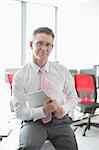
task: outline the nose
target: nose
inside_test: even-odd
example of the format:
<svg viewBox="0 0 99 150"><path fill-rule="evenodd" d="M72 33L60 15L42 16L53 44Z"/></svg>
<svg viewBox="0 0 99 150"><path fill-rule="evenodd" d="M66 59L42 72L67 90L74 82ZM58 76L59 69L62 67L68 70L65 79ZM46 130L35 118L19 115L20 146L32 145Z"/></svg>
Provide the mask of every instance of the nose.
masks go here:
<svg viewBox="0 0 99 150"><path fill-rule="evenodd" d="M45 44L43 44L41 48L43 50L47 50L47 45Z"/></svg>

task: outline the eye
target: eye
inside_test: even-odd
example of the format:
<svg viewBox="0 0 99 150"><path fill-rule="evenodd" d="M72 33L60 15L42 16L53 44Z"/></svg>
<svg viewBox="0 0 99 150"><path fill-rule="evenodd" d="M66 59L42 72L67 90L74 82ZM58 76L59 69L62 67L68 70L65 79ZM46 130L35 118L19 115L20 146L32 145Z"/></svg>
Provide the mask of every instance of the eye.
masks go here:
<svg viewBox="0 0 99 150"><path fill-rule="evenodd" d="M43 41L38 41L37 44L38 46L42 46L44 44Z"/></svg>
<svg viewBox="0 0 99 150"><path fill-rule="evenodd" d="M48 47L52 46L51 45L51 44L47 42L46 45Z"/></svg>

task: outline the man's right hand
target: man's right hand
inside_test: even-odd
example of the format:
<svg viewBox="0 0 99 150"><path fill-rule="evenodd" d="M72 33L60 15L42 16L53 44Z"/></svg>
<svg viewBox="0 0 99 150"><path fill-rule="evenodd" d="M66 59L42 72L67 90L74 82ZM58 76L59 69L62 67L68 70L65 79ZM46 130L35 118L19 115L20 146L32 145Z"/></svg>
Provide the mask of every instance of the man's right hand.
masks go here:
<svg viewBox="0 0 99 150"><path fill-rule="evenodd" d="M46 115L48 112L53 112L57 111L57 110L59 107L59 105L56 100L52 100L51 98L47 98L49 99L44 103L43 108L43 109Z"/></svg>

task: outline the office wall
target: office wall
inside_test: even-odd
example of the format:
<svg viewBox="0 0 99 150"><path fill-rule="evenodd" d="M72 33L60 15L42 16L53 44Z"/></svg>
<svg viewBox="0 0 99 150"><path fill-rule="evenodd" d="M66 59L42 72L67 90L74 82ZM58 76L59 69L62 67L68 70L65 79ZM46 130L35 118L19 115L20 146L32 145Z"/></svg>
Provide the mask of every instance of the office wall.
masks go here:
<svg viewBox="0 0 99 150"><path fill-rule="evenodd" d="M98 0L97 5L97 49L98 53L97 58L98 59L97 64L99 64L99 0Z"/></svg>
<svg viewBox="0 0 99 150"><path fill-rule="evenodd" d="M0 2L0 82L1 80L3 81L1 85L3 86L3 84L5 80L5 70L6 68L10 68L19 67L21 64L21 7L19 2L18 1L10 0L4 0Z"/></svg>
<svg viewBox="0 0 99 150"><path fill-rule="evenodd" d="M2 2L0 2L0 42L1 40L0 45L0 70L3 69L10 67L19 66L21 65L21 59L20 61L21 55L21 6L19 2L11 0L5 0Z"/></svg>
<svg viewBox="0 0 99 150"><path fill-rule="evenodd" d="M77 3L67 3L63 6L59 8L59 12L58 13L59 17L58 22L58 31L59 29L58 36L58 60L64 64L69 68L87 68L91 67L95 64L99 64L99 3L93 2L83 2L79 3L75 2Z"/></svg>
<svg viewBox="0 0 99 150"><path fill-rule="evenodd" d="M57 27L58 34L57 32L58 37L57 41L58 45L57 50L57 61L64 64L67 68L71 69L78 68L76 69L83 68L87 68L91 67L95 64L99 64L99 0L95 1L87 0L82 0L78 2L77 0L71 1L64 0L63 3L60 3L57 5L59 9L58 10L58 29ZM20 61L21 55L21 29L20 25L21 15L20 4L16 1L11 0L7 0L8 4L6 3L2 6L0 2L0 42L0 68L14 67L15 66L20 65L21 59Z"/></svg>

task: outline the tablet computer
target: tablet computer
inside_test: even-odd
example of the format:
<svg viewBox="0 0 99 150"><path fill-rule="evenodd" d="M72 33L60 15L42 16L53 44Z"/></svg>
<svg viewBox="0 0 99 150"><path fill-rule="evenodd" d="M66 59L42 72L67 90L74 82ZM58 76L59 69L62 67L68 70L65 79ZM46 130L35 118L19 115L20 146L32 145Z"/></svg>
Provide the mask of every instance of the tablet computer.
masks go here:
<svg viewBox="0 0 99 150"><path fill-rule="evenodd" d="M49 97L45 91L41 90L35 92L29 93L25 95L27 100L27 103L30 108L43 106L44 103L48 98Z"/></svg>

